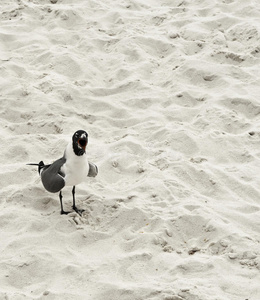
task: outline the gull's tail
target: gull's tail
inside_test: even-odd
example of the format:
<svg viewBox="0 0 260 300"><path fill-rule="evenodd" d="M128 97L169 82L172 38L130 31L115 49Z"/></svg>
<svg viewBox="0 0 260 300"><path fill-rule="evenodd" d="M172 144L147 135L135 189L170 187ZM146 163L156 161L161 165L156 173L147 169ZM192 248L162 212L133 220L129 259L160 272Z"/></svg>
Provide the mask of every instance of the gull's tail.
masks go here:
<svg viewBox="0 0 260 300"><path fill-rule="evenodd" d="M39 166L38 167L38 171L40 175L41 170L45 167L45 165L43 161L41 161L37 164L38 163L29 163L25 165Z"/></svg>

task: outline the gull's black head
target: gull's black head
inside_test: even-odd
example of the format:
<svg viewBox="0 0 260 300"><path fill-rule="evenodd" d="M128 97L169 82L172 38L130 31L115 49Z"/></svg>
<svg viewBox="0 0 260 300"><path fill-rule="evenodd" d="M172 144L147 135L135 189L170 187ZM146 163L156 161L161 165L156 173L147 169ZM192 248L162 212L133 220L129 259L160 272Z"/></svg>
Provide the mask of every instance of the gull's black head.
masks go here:
<svg viewBox="0 0 260 300"><path fill-rule="evenodd" d="M87 145L88 141L88 136L87 132L86 132L82 130L79 130L75 132L72 138L73 149L75 154L78 156L82 156L85 152L85 149Z"/></svg>

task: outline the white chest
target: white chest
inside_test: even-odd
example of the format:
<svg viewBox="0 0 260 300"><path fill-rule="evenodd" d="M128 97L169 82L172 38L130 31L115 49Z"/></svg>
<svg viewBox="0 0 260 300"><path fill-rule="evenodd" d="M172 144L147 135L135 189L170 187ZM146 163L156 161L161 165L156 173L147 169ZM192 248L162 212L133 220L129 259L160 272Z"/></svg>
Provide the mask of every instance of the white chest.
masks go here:
<svg viewBox="0 0 260 300"><path fill-rule="evenodd" d="M85 154L81 156L77 156L73 151L72 147L67 147L65 152L66 162L62 167L61 171L65 173L65 184L71 186L77 185L78 184L86 180L89 170L89 166L87 158Z"/></svg>

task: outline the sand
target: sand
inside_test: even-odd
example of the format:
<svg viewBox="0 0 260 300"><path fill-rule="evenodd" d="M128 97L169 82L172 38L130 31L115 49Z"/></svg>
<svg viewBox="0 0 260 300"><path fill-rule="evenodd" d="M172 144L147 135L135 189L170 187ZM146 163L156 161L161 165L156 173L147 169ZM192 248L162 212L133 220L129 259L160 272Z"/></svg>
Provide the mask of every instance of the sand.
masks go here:
<svg viewBox="0 0 260 300"><path fill-rule="evenodd" d="M107 0L22 0L12 1L2 0L0 6L0 152L0 299L18 300L22 299L155 300L260 300L260 125L260 3L255 0L195 0L156 0ZM99 175L76 187L77 205L86 210L81 218L78 214L61 215L58 194L51 194L44 190L36 169L25 163L50 163L61 156L73 133L80 128L89 133L88 159L99 166ZM64 206L68 209L72 204L71 188L67 186L64 190Z"/></svg>

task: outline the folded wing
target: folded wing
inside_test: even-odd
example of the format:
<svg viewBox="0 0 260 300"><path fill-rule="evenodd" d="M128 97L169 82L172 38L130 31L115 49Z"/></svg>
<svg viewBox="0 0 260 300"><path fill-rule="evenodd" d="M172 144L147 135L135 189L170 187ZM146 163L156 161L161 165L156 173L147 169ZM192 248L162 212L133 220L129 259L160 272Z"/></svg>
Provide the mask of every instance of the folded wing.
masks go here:
<svg viewBox="0 0 260 300"><path fill-rule="evenodd" d="M66 161L67 160L63 157L62 157L50 165L46 166L44 166L42 171L41 172L41 178L43 185L47 191L54 193L59 192L65 185L64 175L61 171L61 167Z"/></svg>
<svg viewBox="0 0 260 300"><path fill-rule="evenodd" d="M90 162L89 163L89 171L87 176L90 177L96 177L98 173L98 169L96 165Z"/></svg>

